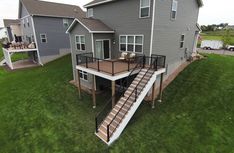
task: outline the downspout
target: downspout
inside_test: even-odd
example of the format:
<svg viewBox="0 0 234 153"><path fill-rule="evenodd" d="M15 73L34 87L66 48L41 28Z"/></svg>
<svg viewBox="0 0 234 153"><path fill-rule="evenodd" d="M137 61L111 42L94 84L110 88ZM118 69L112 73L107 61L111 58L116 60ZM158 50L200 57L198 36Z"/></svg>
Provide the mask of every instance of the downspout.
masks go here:
<svg viewBox="0 0 234 153"><path fill-rule="evenodd" d="M33 15L31 17L32 23L33 27L32 25L33 29L34 39L37 47L37 51L38 59L39 64L43 66L43 62L42 64L41 59L39 51L39 47L37 39L37 36L35 30L35 26L34 22Z"/></svg>
<svg viewBox="0 0 234 153"><path fill-rule="evenodd" d="M155 2L156 4L155 0L153 0L153 8L152 19L151 32L151 36L150 49L150 57L152 54L153 44L154 32L155 18Z"/></svg>

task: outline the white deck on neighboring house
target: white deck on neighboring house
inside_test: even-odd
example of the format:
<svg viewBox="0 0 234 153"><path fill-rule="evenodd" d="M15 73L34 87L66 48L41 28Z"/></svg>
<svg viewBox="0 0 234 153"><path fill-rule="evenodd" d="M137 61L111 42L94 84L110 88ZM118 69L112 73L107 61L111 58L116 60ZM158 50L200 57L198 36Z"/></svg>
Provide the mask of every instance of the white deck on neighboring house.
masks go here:
<svg viewBox="0 0 234 153"><path fill-rule="evenodd" d="M37 48L33 49L7 49L3 48L3 52L6 64L10 67L9 68L13 70L14 69L25 68L37 66L38 64L32 61L28 60L21 60L16 62L12 62L11 58L11 54L16 53L31 52L36 52L38 49Z"/></svg>

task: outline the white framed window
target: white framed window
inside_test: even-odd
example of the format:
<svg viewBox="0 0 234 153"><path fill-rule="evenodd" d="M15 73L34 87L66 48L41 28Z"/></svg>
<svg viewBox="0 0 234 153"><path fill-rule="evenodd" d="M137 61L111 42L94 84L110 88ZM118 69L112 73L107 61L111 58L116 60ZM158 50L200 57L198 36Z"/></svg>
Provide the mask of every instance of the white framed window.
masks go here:
<svg viewBox="0 0 234 153"><path fill-rule="evenodd" d="M88 81L88 76L87 72L81 71L79 71L80 76L80 80L81 79L85 81Z"/></svg>
<svg viewBox="0 0 234 153"><path fill-rule="evenodd" d="M185 38L185 34L182 34L180 40L180 48L184 48Z"/></svg>
<svg viewBox="0 0 234 153"><path fill-rule="evenodd" d="M140 18L145 18L150 17L150 0L140 0Z"/></svg>
<svg viewBox="0 0 234 153"><path fill-rule="evenodd" d="M83 35L76 35L75 38L76 49L79 51L85 51L86 48L85 43L85 36Z"/></svg>
<svg viewBox="0 0 234 153"><path fill-rule="evenodd" d="M90 18L88 17L93 17L93 8L89 8L87 11L87 17Z"/></svg>
<svg viewBox="0 0 234 153"><path fill-rule="evenodd" d="M130 52L141 53L143 52L143 46L144 36L142 35L120 35L119 40L119 50L122 51Z"/></svg>
<svg viewBox="0 0 234 153"><path fill-rule="evenodd" d="M176 20L177 13L178 5L178 1L176 0L172 0L172 4L171 17L172 20Z"/></svg>
<svg viewBox="0 0 234 153"><path fill-rule="evenodd" d="M27 18L26 17L27 26L30 27L29 19Z"/></svg>
<svg viewBox="0 0 234 153"><path fill-rule="evenodd" d="M47 43L47 38L46 34L40 34L41 43Z"/></svg>
<svg viewBox="0 0 234 153"><path fill-rule="evenodd" d="M63 19L63 25L66 29L69 25L69 23L68 19Z"/></svg>
<svg viewBox="0 0 234 153"><path fill-rule="evenodd" d="M25 27L26 27L24 18L22 22L25 29Z"/></svg>

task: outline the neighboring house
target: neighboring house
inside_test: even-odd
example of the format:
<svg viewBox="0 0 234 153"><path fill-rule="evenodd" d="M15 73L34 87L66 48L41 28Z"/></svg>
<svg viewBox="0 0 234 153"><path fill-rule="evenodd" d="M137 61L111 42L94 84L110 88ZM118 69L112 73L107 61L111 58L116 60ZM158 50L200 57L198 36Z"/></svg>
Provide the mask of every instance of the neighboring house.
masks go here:
<svg viewBox="0 0 234 153"><path fill-rule="evenodd" d="M10 42L20 39L21 41L22 32L21 34L20 21L17 19L3 19L5 30L6 28L7 34L8 42Z"/></svg>
<svg viewBox="0 0 234 153"><path fill-rule="evenodd" d="M112 106L113 108L109 114L101 115L107 117L101 119L97 115L96 120L96 135L109 145L117 139L144 98L148 94L152 91L153 106L155 97L157 84L160 80L160 94L164 75L166 79L170 75L182 64L191 57L191 54L196 51L196 46L200 28L197 23L198 18L199 8L203 5L202 0L95 0L84 6L88 9L86 17L77 16L67 31L70 35L72 53L73 69L73 76L79 87L79 93L81 88L92 91L93 97L93 105L96 106L95 95L95 91L102 90L104 86L108 86L112 87ZM127 56L132 56L143 57L143 62L138 65L138 60L133 62L129 58L121 62L115 59L122 59L125 53L135 53ZM124 95L116 102L113 98L115 94L115 90L117 86L125 86ZM129 80L130 76L135 80L126 86L120 83L123 80ZM139 71L135 71L138 67Z"/></svg>
<svg viewBox="0 0 234 153"><path fill-rule="evenodd" d="M76 16L79 14L84 14L80 7L72 5L62 4L42 1L34 0L20 0L19 7L19 16L18 16L20 24L22 36L22 40L28 42L28 43L35 42L37 47L37 51L32 53L35 61L42 65L46 63L69 53L70 53L70 45L69 36L65 33L68 27L73 20L75 15Z"/></svg>
<svg viewBox="0 0 234 153"><path fill-rule="evenodd" d="M228 25L223 29L227 29L234 30L234 25Z"/></svg>
<svg viewBox="0 0 234 153"><path fill-rule="evenodd" d="M0 30L0 39L4 39L7 38L7 32L5 28L3 27L1 27Z"/></svg>

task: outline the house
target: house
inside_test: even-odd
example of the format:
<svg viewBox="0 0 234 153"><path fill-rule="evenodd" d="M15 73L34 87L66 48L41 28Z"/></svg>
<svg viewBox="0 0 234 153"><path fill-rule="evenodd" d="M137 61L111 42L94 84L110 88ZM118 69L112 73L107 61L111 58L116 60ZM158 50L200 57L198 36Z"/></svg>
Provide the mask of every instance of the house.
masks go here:
<svg viewBox="0 0 234 153"><path fill-rule="evenodd" d="M227 29L234 30L234 25L227 25L227 26L223 28L227 30L229 30Z"/></svg>
<svg viewBox="0 0 234 153"><path fill-rule="evenodd" d="M96 117L96 135L108 145L114 142L120 135L141 103L146 96L152 97L152 106L153 108L158 88L160 101L162 96L162 82L167 78L182 64L191 57L192 53L196 51L196 46L200 28L197 24L199 9L203 4L201 0L108 0L95 0L83 6L87 9L86 17L76 16L73 22L67 30L70 36L73 66L73 76L79 90L79 95L81 89L92 92L93 100L93 106L96 107L96 102L95 98L96 92L102 90L106 91L105 87L111 87L112 95L106 106Z"/></svg>
<svg viewBox="0 0 234 153"><path fill-rule="evenodd" d="M1 27L0 30L0 39L6 39L7 37L7 32L5 28L3 27Z"/></svg>
<svg viewBox="0 0 234 153"><path fill-rule="evenodd" d="M75 16L84 14L80 7L73 5L55 3L43 1L35 0L19 0L19 8L17 24L19 24L21 31L22 41L28 44L35 43L36 49L31 49L23 50L21 49L10 51L5 54L7 57L4 59L9 59L7 63L13 70L14 65L10 60L10 53L28 52L29 57L34 63L42 65L53 60L70 53L70 45L69 36L65 33L68 27L74 19Z"/></svg>
<svg viewBox="0 0 234 153"><path fill-rule="evenodd" d="M14 19L4 19L3 22L4 22L4 26L7 32L8 43L9 42L16 41L16 39L22 40L21 36L22 36L20 24L20 22L17 18L16 20Z"/></svg>

